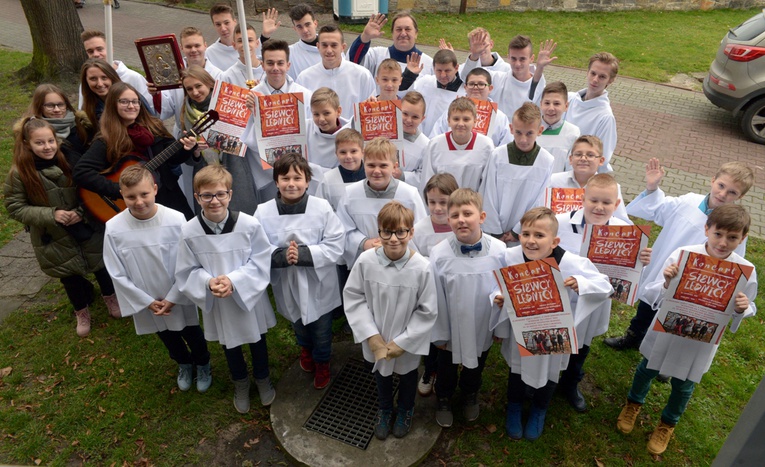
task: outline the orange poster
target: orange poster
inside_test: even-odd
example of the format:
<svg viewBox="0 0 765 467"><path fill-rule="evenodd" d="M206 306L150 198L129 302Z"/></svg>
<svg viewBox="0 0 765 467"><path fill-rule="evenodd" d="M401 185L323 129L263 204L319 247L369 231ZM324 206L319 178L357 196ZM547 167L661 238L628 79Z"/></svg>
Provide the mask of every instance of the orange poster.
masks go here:
<svg viewBox="0 0 765 467"><path fill-rule="evenodd" d="M584 188L552 188L548 187L545 192L545 206L551 209L556 214L566 213L578 210L582 207L584 192Z"/></svg>
<svg viewBox="0 0 765 467"><path fill-rule="evenodd" d="M678 286L673 296L674 299L697 304L719 312L724 312L733 296L736 286L742 273L739 264L696 253L689 252L687 261L680 277Z"/></svg>
<svg viewBox="0 0 765 467"><path fill-rule="evenodd" d="M290 93L284 93L274 95L262 96L257 99L259 110L259 117L263 138L300 133L301 121L299 112L297 95Z"/></svg>
<svg viewBox="0 0 765 467"><path fill-rule="evenodd" d="M476 104L477 110L476 121L474 127L475 131L484 135L491 137L496 121L496 116L498 108L498 104L496 102L484 101L486 100L471 99Z"/></svg>
<svg viewBox="0 0 765 467"><path fill-rule="evenodd" d="M244 128L250 115L250 113L245 104L246 95L250 92L248 89L242 88L225 82L221 82L220 89L215 107L219 114L219 122L228 123L238 127Z"/></svg>
<svg viewBox="0 0 765 467"><path fill-rule="evenodd" d="M205 135L205 139L210 147L222 153L226 153L245 157L247 147L241 140L250 117L250 112L245 103L246 96L251 91L225 82L216 81L209 107L216 110L219 115L219 119L208 131Z"/></svg>
<svg viewBox="0 0 765 467"><path fill-rule="evenodd" d="M563 305L552 272L551 264L541 261L532 261L502 269L502 273L517 317L522 317L552 313L563 312Z"/></svg>
<svg viewBox="0 0 765 467"><path fill-rule="evenodd" d="M397 99L392 101L362 102L356 104L355 111L354 124L356 128L362 135L364 141L368 141L377 137L383 137L392 141L392 142L399 141L403 138L403 130L400 103Z"/></svg>

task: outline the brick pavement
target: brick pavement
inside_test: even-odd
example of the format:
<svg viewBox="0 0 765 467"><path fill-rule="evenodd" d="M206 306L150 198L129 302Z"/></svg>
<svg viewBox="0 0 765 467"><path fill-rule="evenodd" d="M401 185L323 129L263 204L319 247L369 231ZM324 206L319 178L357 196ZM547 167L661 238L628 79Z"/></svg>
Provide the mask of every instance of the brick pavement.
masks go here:
<svg viewBox="0 0 765 467"><path fill-rule="evenodd" d="M723 161L740 160L756 169L756 185L745 198L744 203L750 208L754 223L752 234L765 237L765 171L765 147L748 142L729 113L714 106L701 93L620 76L608 90L618 123L619 140L612 163L627 201L642 191L644 163L651 157L659 157L669 171L662 186L668 194L679 195L691 191L708 192L709 180ZM133 42L135 38L180 31L183 26L193 25L201 29L210 43L216 35L207 15L201 12L127 0L123 0L121 9L114 12L115 38L115 56L132 66L141 68ZM20 4L17 0L0 0L0 45L19 50L31 51L31 40ZM584 87L585 71L568 67L552 66L546 72L547 81L562 80L573 90ZM95 0L90 0L84 9L78 10L84 27L101 29L103 24L103 10ZM281 27L275 36L293 42L295 38L291 28ZM424 51L433 54L436 48L423 47ZM352 42L356 35L347 34L347 43ZM282 24L289 24L289 19L282 14ZM463 60L466 52L458 51L458 57ZM380 40L376 44L387 45L388 41Z"/></svg>

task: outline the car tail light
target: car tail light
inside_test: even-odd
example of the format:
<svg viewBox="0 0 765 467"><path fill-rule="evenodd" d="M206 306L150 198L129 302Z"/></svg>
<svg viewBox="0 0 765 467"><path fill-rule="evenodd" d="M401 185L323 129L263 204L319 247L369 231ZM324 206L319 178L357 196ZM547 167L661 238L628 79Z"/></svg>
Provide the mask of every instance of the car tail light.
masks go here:
<svg viewBox="0 0 765 467"><path fill-rule="evenodd" d="M732 60L740 62L748 62L765 55L765 47L746 46L737 44L727 44L723 52Z"/></svg>
<svg viewBox="0 0 765 467"><path fill-rule="evenodd" d="M712 73L710 71L709 75L710 81L711 81L715 84L721 87L726 88L732 91L736 91L736 89L735 85L724 80L716 76Z"/></svg>

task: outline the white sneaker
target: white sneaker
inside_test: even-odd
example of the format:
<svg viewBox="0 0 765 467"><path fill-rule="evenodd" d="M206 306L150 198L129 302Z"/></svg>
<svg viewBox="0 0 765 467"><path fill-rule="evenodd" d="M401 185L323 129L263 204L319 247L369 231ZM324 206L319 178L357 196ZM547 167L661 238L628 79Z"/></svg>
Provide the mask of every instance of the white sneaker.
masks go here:
<svg viewBox="0 0 765 467"><path fill-rule="evenodd" d="M421 396L426 397L432 393L435 381L436 381L436 374L434 373L430 374L424 373L419 381L417 386L418 392Z"/></svg>

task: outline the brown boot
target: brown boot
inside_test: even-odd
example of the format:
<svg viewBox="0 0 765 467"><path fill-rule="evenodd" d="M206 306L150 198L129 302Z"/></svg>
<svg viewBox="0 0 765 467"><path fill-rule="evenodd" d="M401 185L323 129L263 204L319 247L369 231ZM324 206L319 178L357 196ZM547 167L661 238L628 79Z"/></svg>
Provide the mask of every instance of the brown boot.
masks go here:
<svg viewBox="0 0 765 467"><path fill-rule="evenodd" d="M643 405L632 402L628 400L624 406L617 420L617 426L618 430L625 434L629 434L633 430L638 415Z"/></svg>
<svg viewBox="0 0 765 467"><path fill-rule="evenodd" d="M651 454L660 455L666 450L673 433L675 427L667 424L661 421L651 435L647 445L647 449Z"/></svg>

